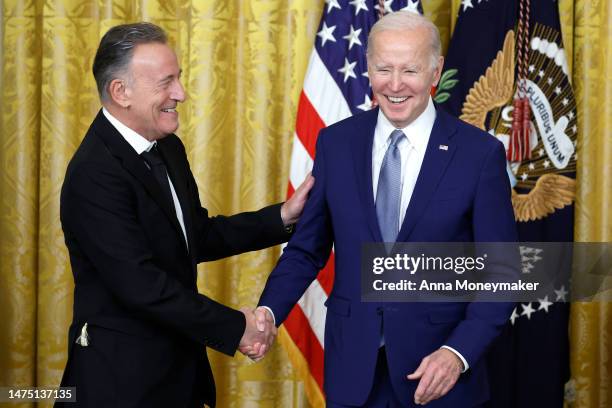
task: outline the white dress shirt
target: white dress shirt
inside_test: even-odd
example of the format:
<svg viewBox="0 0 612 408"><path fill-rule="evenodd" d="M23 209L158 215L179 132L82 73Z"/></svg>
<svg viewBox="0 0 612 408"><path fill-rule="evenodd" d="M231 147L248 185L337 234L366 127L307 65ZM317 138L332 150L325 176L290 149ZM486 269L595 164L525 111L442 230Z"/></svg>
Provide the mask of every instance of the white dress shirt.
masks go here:
<svg viewBox="0 0 612 408"><path fill-rule="evenodd" d="M401 139L398 144L401 160L401 195L398 231L402 223L412 195L423 160L436 115L435 109L431 97L425 111L406 127L401 129L406 137ZM391 133L396 129L385 116L382 110L379 110L374 135L372 154L372 180L374 201L376 196L380 171L384 156L389 146Z"/></svg>
<svg viewBox="0 0 612 408"><path fill-rule="evenodd" d="M104 107L102 110L104 115L136 152L139 155L145 151L149 152L157 142L155 141L151 142L133 130L122 123L108 112ZM177 218L184 236L186 244L188 245L182 210L176 193L170 177L167 175L169 183Z"/></svg>

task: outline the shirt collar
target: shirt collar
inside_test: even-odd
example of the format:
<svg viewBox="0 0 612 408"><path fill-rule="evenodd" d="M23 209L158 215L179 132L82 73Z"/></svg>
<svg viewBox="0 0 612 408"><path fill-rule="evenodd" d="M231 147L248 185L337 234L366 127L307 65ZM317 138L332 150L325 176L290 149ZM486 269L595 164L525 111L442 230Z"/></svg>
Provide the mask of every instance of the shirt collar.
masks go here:
<svg viewBox="0 0 612 408"><path fill-rule="evenodd" d="M436 116L436 111L430 96L426 109L412 122L405 127L401 129L406 136L411 146L421 153L425 151L426 149ZM384 146L388 143L388 139L390 135L396 128L387 118L381 109L379 109L375 133L375 144Z"/></svg>
<svg viewBox="0 0 612 408"><path fill-rule="evenodd" d="M102 108L103 113L108 120L117 130L121 135L139 155L145 151L149 151L154 146L156 142L152 142L146 139L142 136L127 126L125 125L112 115L104 108Z"/></svg>

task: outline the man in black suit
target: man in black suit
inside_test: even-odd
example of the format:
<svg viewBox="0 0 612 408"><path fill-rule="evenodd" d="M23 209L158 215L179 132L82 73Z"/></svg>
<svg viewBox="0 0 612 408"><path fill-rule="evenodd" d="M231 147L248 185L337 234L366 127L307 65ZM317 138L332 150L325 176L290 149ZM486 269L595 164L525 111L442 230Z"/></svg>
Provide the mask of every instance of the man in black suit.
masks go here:
<svg viewBox="0 0 612 408"><path fill-rule="evenodd" d="M111 28L102 39L93 64L93 70L103 107L96 117L68 167L61 195L61 220L75 281L73 322L69 330L69 354L61 386L75 386L77 403L69 406L102 407L198 407L215 405L214 381L206 353L206 346L232 356L238 348L253 359L261 358L276 334L273 324L258 325L251 310L234 310L198 293L196 264L274 245L288 240L290 227L299 217L313 180L309 178L289 201L252 212L226 217L210 217L199 201L198 190L181 141L173 133L178 127L177 104L185 99L176 55L168 45L164 30L152 24L138 23Z"/></svg>

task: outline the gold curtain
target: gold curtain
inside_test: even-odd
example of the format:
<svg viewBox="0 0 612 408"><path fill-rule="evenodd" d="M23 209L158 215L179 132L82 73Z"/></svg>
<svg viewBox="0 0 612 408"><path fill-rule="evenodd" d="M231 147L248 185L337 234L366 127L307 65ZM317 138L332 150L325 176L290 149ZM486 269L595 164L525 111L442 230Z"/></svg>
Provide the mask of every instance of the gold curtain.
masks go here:
<svg viewBox="0 0 612 408"><path fill-rule="evenodd" d="M572 23L574 52L573 57L573 82L578 111L579 137L578 142L577 195L575 211L575 240L582 242L612 242L612 212L609 207L612 201L612 4L608 1L592 1L569 3L564 9L568 22ZM572 380L569 388L569 400L571 407L590 408L612 406L612 303L574 303L570 315L571 362Z"/></svg>
<svg viewBox="0 0 612 408"><path fill-rule="evenodd" d="M323 7L323 0L200 0L168 1L0 0L0 95L2 107L0 111L0 386L57 386L65 363L67 327L71 319L73 282L59 221L59 192L68 161L99 107L90 65L100 38L109 27L119 23L143 20L155 22L167 30L180 58L188 100L180 106L181 126L178 132L186 145L203 204L214 214L254 209L285 198L297 99ZM612 146L610 142L611 64L609 40L612 23L609 2L598 0L560 0L563 27L578 105L580 130L576 240L610 241L612 237L611 214L607 206L612 190ZM262 363L251 364L243 356L232 359L210 351L221 407L308 407L302 384L282 347L275 347ZM576 390L576 407L604 407L612 401L609 336L612 332L612 309L602 304L576 304L572 313L572 361ZM202 292L234 307L254 305L280 250L276 248L203 265L199 270L199 287ZM423 0L425 11L439 25L445 50L461 0Z"/></svg>

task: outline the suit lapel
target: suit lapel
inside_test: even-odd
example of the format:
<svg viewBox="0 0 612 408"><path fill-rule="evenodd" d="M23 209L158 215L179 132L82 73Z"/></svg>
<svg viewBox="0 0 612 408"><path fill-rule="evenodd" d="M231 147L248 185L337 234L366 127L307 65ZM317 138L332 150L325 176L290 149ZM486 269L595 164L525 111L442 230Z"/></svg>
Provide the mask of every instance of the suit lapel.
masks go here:
<svg viewBox="0 0 612 408"><path fill-rule="evenodd" d="M176 213L174 207L165 198L160 187L151 174L144 161L106 118L101 109L93 123L93 128L96 134L102 139L112 155L116 157L122 164L124 168L134 176L144 187L156 203L160 206L164 213L180 235L182 241L184 242L183 234L177 219Z"/></svg>
<svg viewBox="0 0 612 408"><path fill-rule="evenodd" d="M399 242L407 240L417 222L427 205L439 182L454 154L456 146L456 140L452 139L456 129L449 120L444 112L437 110L437 114L417 181L398 236L397 241Z"/></svg>
<svg viewBox="0 0 612 408"><path fill-rule="evenodd" d="M375 241L382 241L382 237L380 231L377 218L373 194L372 173L372 153L374 134L378 113L378 108L369 111L361 115L359 121L354 121L354 131L355 137L351 139L351 145L353 156L354 169L361 202L369 228Z"/></svg>
<svg viewBox="0 0 612 408"><path fill-rule="evenodd" d="M193 230L191 201L189 198L189 194L186 182L188 176L184 173L185 165L184 160L177 149L173 149L169 144L169 138L158 140L158 148L165 161L169 175L176 192L182 211L186 234L189 248L193 248Z"/></svg>

